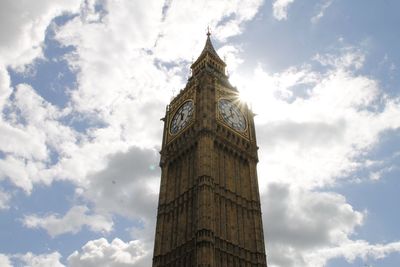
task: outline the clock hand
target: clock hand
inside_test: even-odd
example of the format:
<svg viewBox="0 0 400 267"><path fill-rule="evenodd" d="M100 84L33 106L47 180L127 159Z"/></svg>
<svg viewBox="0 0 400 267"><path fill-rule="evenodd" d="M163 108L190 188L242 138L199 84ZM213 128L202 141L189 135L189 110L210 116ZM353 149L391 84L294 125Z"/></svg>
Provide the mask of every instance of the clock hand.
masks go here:
<svg viewBox="0 0 400 267"><path fill-rule="evenodd" d="M229 118L232 117L232 111L231 108L229 108L229 115L227 114L227 118ZM228 113L228 112L227 112Z"/></svg>

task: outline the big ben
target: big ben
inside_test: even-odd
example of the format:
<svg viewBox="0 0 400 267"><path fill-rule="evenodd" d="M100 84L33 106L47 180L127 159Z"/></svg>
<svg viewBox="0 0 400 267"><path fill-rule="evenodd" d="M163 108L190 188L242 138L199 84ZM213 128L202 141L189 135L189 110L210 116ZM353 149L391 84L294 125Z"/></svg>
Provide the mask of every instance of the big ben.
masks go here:
<svg viewBox="0 0 400 267"><path fill-rule="evenodd" d="M267 267L266 259L256 165L258 161L255 130L252 110L238 98L238 90L230 84L225 71L226 64L217 54L211 42L210 33L207 33L206 45L198 58L191 66L192 74L186 85L167 107L164 122L164 130L160 161L161 177L153 260L153 267Z"/></svg>

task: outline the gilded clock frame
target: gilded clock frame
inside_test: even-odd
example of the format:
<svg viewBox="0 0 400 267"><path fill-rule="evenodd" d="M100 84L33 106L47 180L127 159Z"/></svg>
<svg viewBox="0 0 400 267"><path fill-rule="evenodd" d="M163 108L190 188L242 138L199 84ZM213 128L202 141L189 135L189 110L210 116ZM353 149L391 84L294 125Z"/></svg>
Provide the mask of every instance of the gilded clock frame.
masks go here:
<svg viewBox="0 0 400 267"><path fill-rule="evenodd" d="M195 103L193 99L189 98L190 99L185 99L172 113L171 111L172 116L171 114L168 125L168 131L170 136L174 136L178 135L183 132L186 128L190 126L193 122L195 114ZM172 133L171 130L171 125L176 114L180 109L184 105L188 102L192 102L193 106L193 110L191 118L189 120L187 125L175 133Z"/></svg>
<svg viewBox="0 0 400 267"><path fill-rule="evenodd" d="M196 119L196 96L194 88L190 88L189 90L184 90L173 99L168 107L167 116L167 130L166 143L170 143L173 140L179 136L184 132L191 126L193 125ZM175 134L171 134L170 127L174 116L181 106L187 102L192 100L193 104L193 108L194 108L192 117L189 122L185 127Z"/></svg>
<svg viewBox="0 0 400 267"><path fill-rule="evenodd" d="M230 89L226 89L221 86L217 86L216 99L215 105L216 109L215 113L217 122L224 127L245 138L250 141L250 134L249 130L250 126L249 124L250 122L248 109L244 106L239 105L234 102L239 101L237 94L237 92L235 92ZM243 115L245 120L245 125L246 127L244 131L239 131L235 129L226 123L224 119L220 113L219 106L219 102L221 99L225 99L232 102L240 111Z"/></svg>

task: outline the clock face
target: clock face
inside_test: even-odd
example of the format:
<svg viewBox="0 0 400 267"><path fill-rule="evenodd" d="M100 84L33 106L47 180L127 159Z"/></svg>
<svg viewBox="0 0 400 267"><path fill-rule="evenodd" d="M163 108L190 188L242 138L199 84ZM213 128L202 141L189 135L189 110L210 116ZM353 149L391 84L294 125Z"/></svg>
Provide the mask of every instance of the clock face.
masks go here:
<svg viewBox="0 0 400 267"><path fill-rule="evenodd" d="M194 109L194 104L192 100L187 100L189 101L184 102L175 113L173 117L170 125L170 129L169 129L171 134L176 134L186 127L192 118L193 117Z"/></svg>
<svg viewBox="0 0 400 267"><path fill-rule="evenodd" d="M223 119L225 123L226 123L232 128L238 131L243 132L246 130L246 121L245 117L239 108L232 101L225 99L220 99L218 103L219 112Z"/></svg>

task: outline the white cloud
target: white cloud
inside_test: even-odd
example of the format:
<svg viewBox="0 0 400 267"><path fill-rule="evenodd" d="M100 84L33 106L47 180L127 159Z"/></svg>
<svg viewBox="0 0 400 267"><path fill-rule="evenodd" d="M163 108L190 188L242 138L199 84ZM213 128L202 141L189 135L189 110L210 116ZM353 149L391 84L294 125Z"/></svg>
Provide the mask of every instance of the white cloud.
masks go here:
<svg viewBox="0 0 400 267"><path fill-rule="evenodd" d="M285 184L269 184L268 190L262 196L263 219L269 266L302 267L323 267L331 259L343 257L349 262L353 262L357 257L364 260L384 258L392 253L400 253L400 242L396 242L384 244L371 244L364 240L352 240L353 235L358 227L362 225L364 214L354 210L342 195L331 192L318 192L296 188Z"/></svg>
<svg viewBox="0 0 400 267"><path fill-rule="evenodd" d="M72 92L71 107L73 114L81 114L103 126L89 129L79 145L72 146L52 169L63 179L74 181L80 187L76 192L86 200L95 205L94 210L100 213L115 213L140 221L143 228L132 228L132 236L140 239L146 251L151 250L158 188L158 158L154 150L154 144L160 143L162 131L160 119L164 114L165 108L173 90L177 91L185 85L181 74L189 69L181 62L189 62L190 56L198 56L205 41L205 28L208 24L215 29L213 35L221 40L240 32L243 24L254 16L263 1L202 1L171 1L164 18L161 13L162 3L158 1L149 1L138 4L127 1L105 3L106 15L99 20L89 2L82 16L75 18L56 30L58 39L62 44L75 46L76 50L67 57L69 64L78 71L78 88ZM217 27L212 26L223 20L225 21ZM228 52L235 53L235 48L231 47ZM204 20L193 20L194 16ZM138 15L132 17L132 12Z"/></svg>
<svg viewBox="0 0 400 267"><path fill-rule="evenodd" d="M26 265L23 266L36 267L66 267L60 261L61 257L61 253L55 252L48 254L44 254L36 255L30 252L27 253L23 255L15 255L14 258L16 258L20 261L24 262Z"/></svg>
<svg viewBox="0 0 400 267"><path fill-rule="evenodd" d="M371 244L366 241L362 240L348 242L338 247L320 249L316 251L312 252L305 257L307 262L309 262L309 266L318 267L322 267L326 265L327 260L335 258L343 257L349 262L354 262L355 258L360 258L364 261L371 259L375 260L384 258L393 253L400 253L400 242L395 242L384 244Z"/></svg>
<svg viewBox="0 0 400 267"><path fill-rule="evenodd" d="M8 73L0 67L0 107L11 107L12 114L0 122L0 131L9 137L8 142L0 140L0 149L7 154L0 162L0 179L8 178L17 186L28 192L39 182L48 184L55 179L68 179L78 186L77 194L95 206L92 211L83 206L75 206L63 216L56 214L44 216L32 215L25 217L24 222L27 227L44 229L52 236L80 231L84 225L95 231L110 231L112 227L111 214L116 213L143 223L143 229L132 229L132 235L139 240L126 243L118 239L110 243L104 239L90 241L81 250L73 253L68 260L69 266L149 266L152 235L159 173L153 170L157 158L153 147L161 141L161 118L172 91L184 87L183 74L191 56L197 56L204 44L205 35L200 34L208 24L215 29L212 35L222 41L242 31L244 23L254 17L263 1L239 1L171 1L163 18L161 1L146 1L138 3L130 1L116 1L104 2L105 14L96 12L95 1L85 1L80 15L57 29L57 39L65 45L72 45L77 49L67 56L70 66L78 71L78 84L66 109L62 110L47 103L29 85L20 85L15 92L15 99L8 99L11 92ZM252 90L258 97L253 106L257 113L258 139L261 147L260 166L261 190L267 190L266 177L272 182L293 183L293 189L288 190L285 203L281 203L290 213L280 213L272 208L269 216L281 216L289 230L286 235L275 236L276 249L283 257L273 259L283 267L295 263L301 264L309 258L325 261L332 256L312 253L308 250L319 244L327 250L341 249L349 241L349 236L360 223L362 215L351 207L342 196L331 193L319 193L307 190L336 182L338 177L345 176L361 166L364 159L360 160L378 140L381 132L399 127L399 101L382 97L378 83L370 78L354 74L363 66L364 54L347 49L343 55L319 55L313 58L329 70L320 72L307 65L290 68L281 73L270 74L260 67L243 85L236 83L239 89ZM3 64L24 64L40 55L45 29L52 18L62 10L76 10L78 2L64 2L66 8L52 9L43 17L37 15L39 23L16 26L11 42L16 45L15 52L0 47L0 53L12 53L1 59ZM70 127L60 122L65 115L80 117L90 120L90 127L85 133L77 133ZM295 0L276 0L274 4L274 16L281 21L287 19L288 8ZM17 34L26 25L33 28L32 37ZM222 50L237 58L238 48L226 46ZM305 227L307 236L293 225L293 221ZM286 249L278 244L300 249L297 253ZM55 164L51 159L52 151L59 157ZM33 256L29 259L44 259L49 256ZM56 266L59 256L51 254ZM324 216L333 216L337 219L326 220ZM52 6L57 4L41 1ZM270 223L265 220L267 230Z"/></svg>
<svg viewBox="0 0 400 267"><path fill-rule="evenodd" d="M41 0L33 2L22 0L15 1L2 1L0 11L0 32L2 33L0 37L0 64L11 65L14 67L21 67L34 59L34 58L42 55L42 45L45 35L45 30L53 18L65 12L78 12L81 0L62 0L57 2L49 0Z"/></svg>
<svg viewBox="0 0 400 267"><path fill-rule="evenodd" d="M383 133L400 128L400 99L386 96L377 81L357 73L363 66L365 56L361 51L347 47L334 54L319 55L313 58L324 67L317 68L310 64L289 68L279 73L269 74L260 65L252 75L245 78L236 73L232 76L233 84L237 85L245 99L250 100L255 113L260 162L258 167L267 246L271 266L323 267L331 258L342 257L351 262L356 257L367 257L378 258L378 250L382 257L397 251L398 243L380 244L370 244L363 240L354 240L352 235L362 223L363 214L353 209L343 196L334 193L313 191L340 182L340 179L355 179L350 175L361 169L371 170L377 174L387 171L388 165L370 160L368 153L378 144ZM368 181L369 176L360 178Z"/></svg>
<svg viewBox="0 0 400 267"><path fill-rule="evenodd" d="M102 238L101 239L93 240L84 245L81 252L75 251L68 258L68 266L73 267L95 267L99 266L116 267L126 267L131 266L140 267L149 266L149 263L144 264L142 260L149 256L149 251L145 250L141 242L137 240L128 242L125 242L117 238L110 243L106 239Z"/></svg>
<svg viewBox="0 0 400 267"><path fill-rule="evenodd" d="M288 18L288 10L295 0L274 0L272 7L273 7L273 15L276 19L280 21L287 20ZM330 7L334 0L322 0L320 4L319 2L316 7L317 11L315 15L311 18L311 22L315 24L316 23L325 15L325 11Z"/></svg>
<svg viewBox="0 0 400 267"><path fill-rule="evenodd" d="M2 110L4 106L12 91L10 87L10 78L5 68L0 67L0 109Z"/></svg>
<svg viewBox="0 0 400 267"><path fill-rule="evenodd" d="M47 231L50 236L55 237L55 236L67 233L76 233L80 231L83 226L87 226L91 230L97 232L111 232L113 225L111 219L105 216L96 214L89 214L89 209L84 206L73 206L62 218L59 214L54 214L41 217L37 215L28 215L24 217L23 222L26 227L31 228L41 228Z"/></svg>
<svg viewBox="0 0 400 267"><path fill-rule="evenodd" d="M43 99L36 92L31 86L24 84L20 84L16 88L13 94L13 99L7 102L7 106L8 110L7 115L0 119L0 134L4 137L0 141L0 150L6 154L4 158L0 159L0 180L7 178L16 186L22 189L27 193L30 193L35 183L42 183L49 184L54 178L55 170L51 170L47 167L51 161L51 152L55 152L61 156L67 154L72 148L76 146L77 139L77 135L75 131L59 122L63 115L59 109Z"/></svg>
<svg viewBox="0 0 400 267"><path fill-rule="evenodd" d="M0 161L0 180L6 179L29 194L36 183L50 184L55 178L69 180L78 185L86 186L88 174L102 170L108 155L127 150L132 145L149 148L160 142L162 129L159 120L164 114L164 108L173 91L183 87L181 66L166 67L164 60L181 62L189 58L195 44L201 50L205 37L192 29L206 26L210 21L193 21L193 16L203 12L215 26L221 21L240 25L254 17L263 1L258 0L236 1L191 3L175 1L170 2L167 14L162 14L163 3L159 1L147 1L139 4L128 1L118 1L102 2L105 13L98 10L96 1L86 1L82 4L78 1L62 1L57 4L43 0L33 5L3 4L2 25L9 25L1 31L12 30L13 34L0 41L0 86L0 108L7 108L7 114L0 119L0 134L7 137L0 141L0 150L6 154ZM30 85L22 84L10 89L10 82L6 67L10 65L20 71L26 71L35 65L25 65L41 55L45 31L53 18L66 12L80 12L80 16L75 17L63 26L51 25L57 33L57 38L63 45L71 45L77 48L66 57L71 67L77 71L78 87L71 92L71 98L65 109L61 109L47 102ZM64 121L66 116L87 119L92 127L83 133L78 133ZM184 49L174 46L179 28L184 25L190 30L184 39L192 43L182 43ZM183 14L181 4L189 5ZM224 33L225 38L239 32ZM225 27L221 23L216 33ZM15 97L9 98L13 89ZM27 13L22 12L21 8L27 8ZM168 53L164 53L163 48L168 48Z"/></svg>
<svg viewBox="0 0 400 267"><path fill-rule="evenodd" d="M287 14L289 6L295 1L293 0L275 0L273 3L273 13L274 17L278 20L286 20L287 18Z"/></svg>
<svg viewBox="0 0 400 267"><path fill-rule="evenodd" d="M226 69L228 72L228 74L235 71L239 65L243 63L243 60L240 55L242 51L237 47L230 45L226 45L218 49L218 55L224 60L227 65Z"/></svg>
<svg viewBox="0 0 400 267"><path fill-rule="evenodd" d="M321 65L331 67L338 69L348 69L352 68L356 70L360 69L363 65L365 60L365 56L363 52L359 50L355 49L351 47L346 47L341 49L339 57L337 54L323 54L325 55L318 54L314 56L314 60L320 63Z"/></svg>
<svg viewBox="0 0 400 267"><path fill-rule="evenodd" d="M229 37L237 35L241 33L243 24L254 17L263 3L261 0L248 0L246 1L234 0L210 1L180 0L172 1L168 11L167 16L160 27L160 35L157 41L154 51L156 56L164 61L186 60L198 56L204 44L204 36L207 26L210 26L213 36L222 41Z"/></svg>
<svg viewBox="0 0 400 267"><path fill-rule="evenodd" d="M4 254L0 254L0 266L5 267L12 267L11 262L9 258L10 257Z"/></svg>
<svg viewBox="0 0 400 267"><path fill-rule="evenodd" d="M259 0L250 1L202 2L174 1L170 2L164 17L161 11L163 5L158 1L149 1L138 4L127 1L117 2L106 2L106 15L96 22L92 2L88 3L81 17L77 17L57 29L57 38L62 44L75 46L77 50L68 57L70 65L78 70L78 88L72 92L71 106L73 114L81 114L103 126L90 128L79 146L71 146L67 152L51 170L63 179L68 179L85 188L91 182L91 174L102 171L108 160L108 156L119 152L126 153L130 147L151 148L160 143L162 132L162 125L159 119L164 116L165 108L173 90L177 91L185 85L181 77L186 68L175 66L176 61L182 66L182 60L188 61L196 46L199 54L205 40L204 29L209 21L192 20L194 16L202 18L204 14L215 24L229 16L235 17L235 21L239 24L251 19L256 13L261 4ZM112 207L116 208L115 212L121 213L125 206L110 204L108 210ZM103 201L99 196L97 203L104 208L104 203L115 203ZM182 38L181 32L185 32L185 38ZM123 214L133 214L126 210ZM183 13L183 5L187 7ZM132 16L133 11L138 16ZM185 31L182 27L188 27ZM134 186L128 188L134 190Z"/></svg>
<svg viewBox="0 0 400 267"><path fill-rule="evenodd" d="M6 209L10 208L9 207L9 202L11 198L11 195L9 193L5 192L0 188L0 211Z"/></svg>
<svg viewBox="0 0 400 267"><path fill-rule="evenodd" d="M352 54L350 49L345 49L338 55L319 56L326 66L326 70L320 71L315 70L309 64L296 68L292 67L280 73L270 74L266 72L260 67L254 71L254 75L244 78L235 73L232 83L238 86L245 98L249 99L254 110L258 114L255 119L256 123L258 142L261 148L260 152L259 177L262 191L267 182L279 181L311 188L317 186L321 187L335 183L340 179L344 178L363 167L368 159L368 151L379 143L380 135L386 131L400 128L399 120L400 110L399 99L386 97L380 87L378 82L366 76L358 75L357 71L361 66L364 56L357 51Z"/></svg>
<svg viewBox="0 0 400 267"><path fill-rule="evenodd" d="M7 178L16 186L23 189L29 193L32 189L33 186L29 176L37 174L37 169L34 165L30 163L26 163L24 159L18 158L12 156L8 156L5 158L0 160L0 180Z"/></svg>
<svg viewBox="0 0 400 267"><path fill-rule="evenodd" d="M325 0L320 4L318 6L318 11L316 15L315 15L311 18L311 22L315 24L316 23L324 16L326 9L330 7L334 0Z"/></svg>
<svg viewBox="0 0 400 267"><path fill-rule="evenodd" d="M58 110L38 96L34 89L27 85L20 85L15 88L10 88L10 78L6 68L10 67L18 71L25 71L29 69L29 65L36 57L42 57L42 50L46 29L54 18L62 14L78 12L81 1L76 0L72 1L67 0L57 1L42 0L33 2L21 0L2 2L0 10L0 30L2 34L0 38L0 109L2 113L0 120L0 135L5 138L0 139L0 150L7 155L0 161L0 180L7 178L15 185L30 193L34 183L39 182L50 183L54 177L54 171L50 171L45 167L50 161L49 149L53 149L61 153L71 139L71 129L64 127L58 122L59 116ZM13 98L9 98L14 89ZM3 113L6 108L7 112Z"/></svg>

